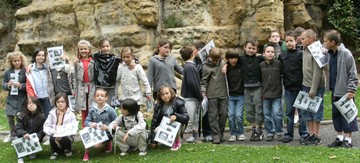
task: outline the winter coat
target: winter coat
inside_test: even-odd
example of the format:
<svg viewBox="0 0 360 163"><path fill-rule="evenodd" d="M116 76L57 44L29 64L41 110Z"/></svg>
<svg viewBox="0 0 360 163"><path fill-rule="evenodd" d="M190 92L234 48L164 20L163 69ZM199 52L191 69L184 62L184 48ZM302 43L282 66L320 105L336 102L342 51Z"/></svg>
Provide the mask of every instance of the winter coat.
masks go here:
<svg viewBox="0 0 360 163"><path fill-rule="evenodd" d="M88 68L89 83L84 83L84 67L83 63L79 60L74 64L75 76L75 89L74 87L75 93L75 109L78 110L86 110L86 94L88 91L88 106L89 106L93 103L94 99L95 91L96 90L94 82L94 62L92 59L89 63ZM89 91L85 90L89 87Z"/></svg>
<svg viewBox="0 0 360 163"><path fill-rule="evenodd" d="M43 130L43 126L45 122L45 117L41 112L37 110L35 113L32 113L28 111L22 112L18 114L17 119L17 123L16 123L14 131L16 136L18 137L22 137L26 134L29 134L36 133L36 134L39 139L41 143L44 136L45 136L45 132Z"/></svg>
<svg viewBox="0 0 360 163"><path fill-rule="evenodd" d="M57 125L58 120L57 113L58 112L57 108L53 108L49 113L49 114L45 122L43 127L43 131L48 135L51 136L55 134L55 130ZM68 108L63 117L63 120L62 125L63 125L75 122L76 121L76 117L74 113Z"/></svg>

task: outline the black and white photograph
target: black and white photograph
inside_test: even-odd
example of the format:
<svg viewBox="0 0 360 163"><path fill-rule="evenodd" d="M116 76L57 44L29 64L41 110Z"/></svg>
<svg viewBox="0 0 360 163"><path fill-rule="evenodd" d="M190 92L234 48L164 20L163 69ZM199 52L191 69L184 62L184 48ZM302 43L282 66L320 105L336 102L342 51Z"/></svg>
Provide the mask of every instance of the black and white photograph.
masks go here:
<svg viewBox="0 0 360 163"><path fill-rule="evenodd" d="M86 149L95 145L99 143L101 143L105 141L110 140L105 132L106 131L101 130L100 127L95 128L89 127L85 127L85 128L79 131L80 135L81 138L85 148ZM97 124L100 126L101 122Z"/></svg>
<svg viewBox="0 0 360 163"><path fill-rule="evenodd" d="M315 96L314 98L310 98L308 93L302 91L301 90L297 96L295 101L297 101L292 105L295 107L304 110L309 111L313 113L316 113L318 110L320 106L322 99L321 97Z"/></svg>
<svg viewBox="0 0 360 163"><path fill-rule="evenodd" d="M207 44L203 47L203 48L198 51L198 54L200 58L202 61L202 63L205 63L210 50L210 49L215 47L214 41L212 40Z"/></svg>
<svg viewBox="0 0 360 163"><path fill-rule="evenodd" d="M75 121L75 122L70 123L59 126L56 126L56 130L54 135L52 136L57 137L62 137L66 136L75 135L77 133L79 121Z"/></svg>
<svg viewBox="0 0 360 163"><path fill-rule="evenodd" d="M51 47L47 48L47 51L49 60L50 68L53 69L60 68L64 66L65 65L65 61L61 59L61 57L63 54L63 46L58 46L56 47Z"/></svg>
<svg viewBox="0 0 360 163"><path fill-rule="evenodd" d="M18 83L18 74L16 73L10 73L10 80L14 83ZM15 85L13 85L11 86L10 95L18 95L18 89L19 88L15 87Z"/></svg>
<svg viewBox="0 0 360 163"><path fill-rule="evenodd" d="M347 99L348 95L349 94L345 94L345 95L338 100L339 101L334 102L334 104L336 107L340 112L346 121L349 123L355 119L355 118L358 114L358 110L353 100L354 99Z"/></svg>
<svg viewBox="0 0 360 163"><path fill-rule="evenodd" d="M34 133L30 135L30 139L23 138L19 138L15 139L12 141L12 145L13 145L17 153L18 157L23 157L31 154L36 153L43 150L39 142L39 140L36 134L37 133Z"/></svg>
<svg viewBox="0 0 360 163"><path fill-rule="evenodd" d="M320 41L317 41L312 44L308 46L308 48L315 60L319 67L321 68L327 64L327 59L324 53L323 52L323 46Z"/></svg>
<svg viewBox="0 0 360 163"><path fill-rule="evenodd" d="M178 131L181 125L180 123L175 121L170 123L170 119L166 117L163 117L161 122L157 130L156 131L155 139L154 140L160 143L169 146L170 148L173 144Z"/></svg>
<svg viewBox="0 0 360 163"><path fill-rule="evenodd" d="M72 112L76 111L75 110L75 97L71 95L68 95L69 107Z"/></svg>

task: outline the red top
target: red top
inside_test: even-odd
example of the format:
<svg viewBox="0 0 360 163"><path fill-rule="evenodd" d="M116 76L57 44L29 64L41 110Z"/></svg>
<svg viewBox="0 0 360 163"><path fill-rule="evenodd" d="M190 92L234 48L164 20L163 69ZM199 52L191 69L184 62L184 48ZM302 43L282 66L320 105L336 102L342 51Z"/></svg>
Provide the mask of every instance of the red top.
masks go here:
<svg viewBox="0 0 360 163"><path fill-rule="evenodd" d="M80 59L80 60L82 63L84 67L84 74L83 78L85 84L86 83L90 82L89 78L88 67L90 62L92 58L87 58L89 59Z"/></svg>

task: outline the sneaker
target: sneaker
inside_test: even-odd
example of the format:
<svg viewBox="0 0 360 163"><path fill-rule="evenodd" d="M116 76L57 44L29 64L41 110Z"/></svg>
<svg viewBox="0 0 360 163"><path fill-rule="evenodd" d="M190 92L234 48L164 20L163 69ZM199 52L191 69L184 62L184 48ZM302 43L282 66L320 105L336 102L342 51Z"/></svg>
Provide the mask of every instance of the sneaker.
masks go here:
<svg viewBox="0 0 360 163"><path fill-rule="evenodd" d="M50 145L50 139L48 139L42 144L45 145Z"/></svg>
<svg viewBox="0 0 360 163"><path fill-rule="evenodd" d="M306 140L305 144L308 145L316 145L321 144L321 137L320 139L317 135L313 134L311 137Z"/></svg>
<svg viewBox="0 0 360 163"><path fill-rule="evenodd" d="M255 133L255 136L254 141L261 141L263 138L264 134L261 129L259 130Z"/></svg>
<svg viewBox="0 0 360 163"><path fill-rule="evenodd" d="M57 158L58 154L59 153L53 152L51 156L50 157L51 160L55 160Z"/></svg>
<svg viewBox="0 0 360 163"><path fill-rule="evenodd" d="M298 123L299 121L299 117L300 116L296 115L294 117L294 124Z"/></svg>
<svg viewBox="0 0 360 163"><path fill-rule="evenodd" d="M346 140L344 140L342 146L342 147L347 148L353 148L353 145Z"/></svg>
<svg viewBox="0 0 360 163"><path fill-rule="evenodd" d="M87 151L86 150L83 157L83 161L88 161L89 159L89 152Z"/></svg>
<svg viewBox="0 0 360 163"><path fill-rule="evenodd" d="M211 142L214 144L220 144L220 139L215 139Z"/></svg>
<svg viewBox="0 0 360 163"><path fill-rule="evenodd" d="M277 134L277 141L282 141L283 139L283 135L281 134Z"/></svg>
<svg viewBox="0 0 360 163"><path fill-rule="evenodd" d="M251 136L249 140L252 141L256 140L255 139L256 132L254 131L253 131Z"/></svg>
<svg viewBox="0 0 360 163"><path fill-rule="evenodd" d="M246 138L244 134L240 134L242 135L239 135L237 140L239 141L243 141L247 139Z"/></svg>
<svg viewBox="0 0 360 163"><path fill-rule="evenodd" d="M139 154L139 156L144 156L148 153L147 152L145 149L144 151L140 151Z"/></svg>
<svg viewBox="0 0 360 163"><path fill-rule="evenodd" d="M23 158L18 158L18 161L16 162L20 163L24 163L24 162Z"/></svg>
<svg viewBox="0 0 360 163"><path fill-rule="evenodd" d="M14 138L13 136L9 135L8 134L8 138L7 136L3 141L5 143L11 142Z"/></svg>
<svg viewBox="0 0 360 163"><path fill-rule="evenodd" d="M322 143L322 139L316 135L314 135L314 139L315 145L321 144Z"/></svg>
<svg viewBox="0 0 360 163"><path fill-rule="evenodd" d="M284 137L282 141L284 142L282 143L288 143L292 141L292 138L288 137Z"/></svg>
<svg viewBox="0 0 360 163"><path fill-rule="evenodd" d="M125 152L122 152L121 151L120 156L125 156L129 153Z"/></svg>
<svg viewBox="0 0 360 163"><path fill-rule="evenodd" d="M213 141L213 139L211 135L209 135L205 137L205 141L209 142Z"/></svg>
<svg viewBox="0 0 360 163"><path fill-rule="evenodd" d="M266 141L273 141L274 137L273 135L269 135L268 137L267 135Z"/></svg>
<svg viewBox="0 0 360 163"><path fill-rule="evenodd" d="M112 141L110 141L106 144L105 153L109 153L112 152Z"/></svg>
<svg viewBox="0 0 360 163"><path fill-rule="evenodd" d="M228 141L231 142L237 141L236 140L236 136L235 135L231 135Z"/></svg>
<svg viewBox="0 0 360 163"><path fill-rule="evenodd" d="M185 141L189 143L194 143L196 139L194 139L196 138L192 136Z"/></svg>
<svg viewBox="0 0 360 163"><path fill-rule="evenodd" d="M336 138L336 140L327 146L330 148L334 148L341 147L343 146L343 141L339 141L341 140L338 138Z"/></svg>
<svg viewBox="0 0 360 163"><path fill-rule="evenodd" d="M70 157L72 155L72 151L68 149L65 149L64 152L67 157Z"/></svg>
<svg viewBox="0 0 360 163"><path fill-rule="evenodd" d="M181 145L181 144L180 140L179 142L175 142L172 147L171 149L172 151L176 151L180 149Z"/></svg>
<svg viewBox="0 0 360 163"><path fill-rule="evenodd" d="M302 137L299 139L299 143L303 145L306 145L306 141L309 139L312 139L312 136L308 135L306 137Z"/></svg>
<svg viewBox="0 0 360 163"><path fill-rule="evenodd" d="M36 158L36 154L30 154L29 157L31 159L35 159Z"/></svg>

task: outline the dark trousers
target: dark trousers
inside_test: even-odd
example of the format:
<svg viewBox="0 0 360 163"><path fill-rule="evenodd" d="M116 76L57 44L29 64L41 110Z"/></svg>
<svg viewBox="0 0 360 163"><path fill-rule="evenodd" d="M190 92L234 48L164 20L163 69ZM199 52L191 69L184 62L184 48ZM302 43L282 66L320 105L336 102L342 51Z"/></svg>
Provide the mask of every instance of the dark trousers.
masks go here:
<svg viewBox="0 0 360 163"><path fill-rule="evenodd" d="M53 152L61 153L64 152L65 149L71 150L72 148L72 142L74 142L70 139L72 138L66 137L61 137L60 144L61 145L56 144L55 140L56 138L52 136L50 136L50 143L52 151Z"/></svg>

